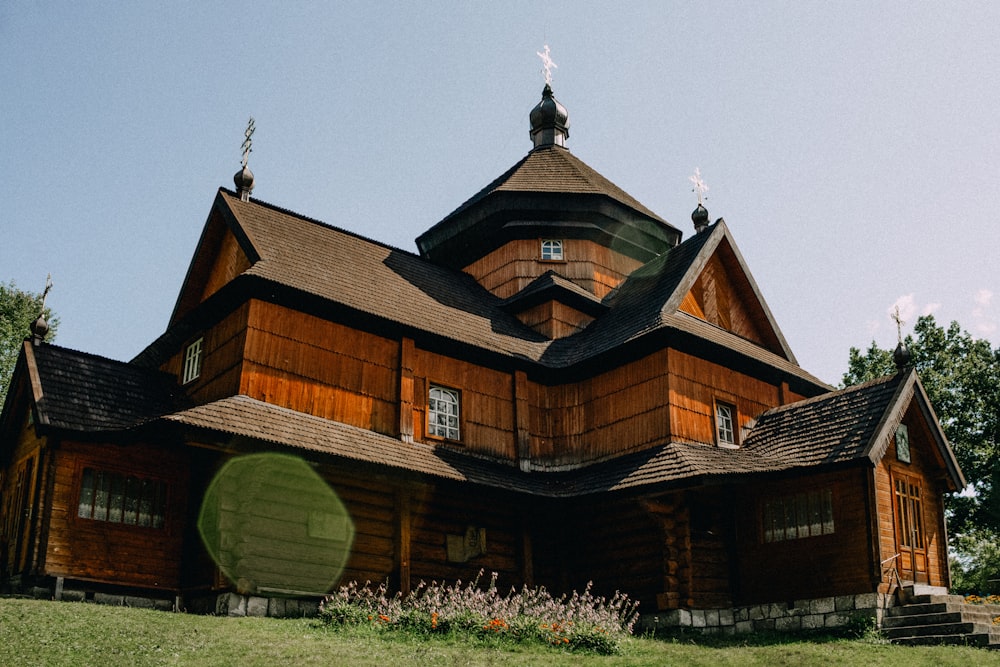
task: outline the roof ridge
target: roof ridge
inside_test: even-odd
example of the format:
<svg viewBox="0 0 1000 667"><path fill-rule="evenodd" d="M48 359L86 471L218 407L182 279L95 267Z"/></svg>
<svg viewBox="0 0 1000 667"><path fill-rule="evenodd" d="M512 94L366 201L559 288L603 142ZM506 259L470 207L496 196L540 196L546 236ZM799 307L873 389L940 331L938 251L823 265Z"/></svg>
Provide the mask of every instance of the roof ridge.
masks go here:
<svg viewBox="0 0 1000 667"><path fill-rule="evenodd" d="M234 192L224 187L220 187L219 191L234 199L236 203L243 204L259 205L285 215L291 216L304 222L310 223L387 249L400 252L416 258L422 258L419 253L392 245L385 242L318 219L253 197L249 202L241 201Z"/></svg>

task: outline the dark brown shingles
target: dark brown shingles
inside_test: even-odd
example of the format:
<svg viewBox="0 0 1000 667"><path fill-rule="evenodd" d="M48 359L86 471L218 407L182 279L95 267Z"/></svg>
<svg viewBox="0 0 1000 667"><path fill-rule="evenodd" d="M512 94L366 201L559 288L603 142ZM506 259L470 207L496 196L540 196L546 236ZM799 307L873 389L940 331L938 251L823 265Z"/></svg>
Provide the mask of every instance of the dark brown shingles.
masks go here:
<svg viewBox="0 0 1000 667"><path fill-rule="evenodd" d="M184 403L173 376L94 355L47 344L31 348L37 370L42 396L38 402L39 418L43 425L68 430L88 432L125 430L153 418L180 408Z"/></svg>

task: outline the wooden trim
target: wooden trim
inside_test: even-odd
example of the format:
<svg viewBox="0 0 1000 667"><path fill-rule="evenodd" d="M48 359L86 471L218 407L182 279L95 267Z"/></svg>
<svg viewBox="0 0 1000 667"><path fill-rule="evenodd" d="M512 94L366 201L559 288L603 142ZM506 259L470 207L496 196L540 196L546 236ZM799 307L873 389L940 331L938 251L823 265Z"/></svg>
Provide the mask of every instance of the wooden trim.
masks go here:
<svg viewBox="0 0 1000 667"><path fill-rule="evenodd" d="M396 517L394 533L395 553L395 561L394 566L397 579L397 590L404 596L410 593L411 587L411 515L410 490L404 486L397 489L395 500L395 511Z"/></svg>
<svg viewBox="0 0 1000 667"><path fill-rule="evenodd" d="M530 471L531 463L531 441L529 393L527 375L524 371L515 371L513 378L514 390L514 416L516 435L517 454L521 471Z"/></svg>
<svg viewBox="0 0 1000 667"><path fill-rule="evenodd" d="M400 439L405 442L412 443L414 439L414 411L415 407L414 386L414 368L415 346L413 338L403 337L400 343L400 360L399 364L400 386L399 409L399 427Z"/></svg>

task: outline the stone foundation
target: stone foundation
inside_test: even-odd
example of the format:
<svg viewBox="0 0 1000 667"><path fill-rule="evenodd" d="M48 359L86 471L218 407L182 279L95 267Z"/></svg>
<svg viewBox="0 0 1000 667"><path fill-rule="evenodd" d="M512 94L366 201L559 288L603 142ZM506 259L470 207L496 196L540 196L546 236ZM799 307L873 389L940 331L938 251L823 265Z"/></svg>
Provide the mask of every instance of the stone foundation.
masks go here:
<svg viewBox="0 0 1000 667"><path fill-rule="evenodd" d="M216 596L214 614L222 616L237 616L289 618L294 617L309 617L318 615L319 605L319 599L279 598L271 598L227 593Z"/></svg>
<svg viewBox="0 0 1000 667"><path fill-rule="evenodd" d="M881 627L885 609L896 606L895 596L875 593L800 600L717 609L674 609L652 614L643 615L636 627L637 632L664 629L692 629L706 633L735 634L765 631L783 631L792 632L845 627L862 619L874 619L876 626Z"/></svg>

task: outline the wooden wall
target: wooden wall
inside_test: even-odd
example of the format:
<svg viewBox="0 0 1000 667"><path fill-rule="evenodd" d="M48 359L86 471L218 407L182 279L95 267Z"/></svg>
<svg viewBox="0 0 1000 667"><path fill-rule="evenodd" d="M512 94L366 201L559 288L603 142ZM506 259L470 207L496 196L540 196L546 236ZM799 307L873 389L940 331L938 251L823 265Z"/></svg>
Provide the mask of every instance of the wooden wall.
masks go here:
<svg viewBox="0 0 1000 667"><path fill-rule="evenodd" d="M517 317L526 325L550 339L555 339L565 337L581 331L594 320L594 318L569 306L553 300L533 307L517 313Z"/></svg>
<svg viewBox="0 0 1000 667"><path fill-rule="evenodd" d="M912 400L901 422L907 425L910 440L911 462L906 464L897 458L895 436L890 442L884 456L874 471L875 489L878 523L878 546L881 561L887 559L898 553L895 519L895 496L893 486L893 473L900 473L920 479L922 488L923 522L927 544L927 583L934 586L950 586L944 511L944 484L940 480L943 464L931 434L916 402ZM883 583L889 584L888 563L883 573ZM905 554L906 568L908 570L909 554Z"/></svg>
<svg viewBox="0 0 1000 667"><path fill-rule="evenodd" d="M541 238L512 241L462 269L471 275L485 288L501 298L508 298L516 294L538 277L551 270L572 281L602 299L632 272L641 266L642 262L591 241L579 239L563 239L565 260L561 261L540 261Z"/></svg>
<svg viewBox="0 0 1000 667"><path fill-rule="evenodd" d="M374 335L272 304L256 300L251 302L239 393L273 404L390 435L398 434L399 358L399 341Z"/></svg>
<svg viewBox="0 0 1000 667"><path fill-rule="evenodd" d="M741 487L733 503L736 511L738 571L734 589L734 603L739 604L792 600L804 597L803 591L808 591L809 598L874 592L873 557L870 543L866 491L871 469L861 464L846 470L757 483ZM832 490L834 533L767 543L763 540L762 505L766 500L826 489Z"/></svg>
<svg viewBox="0 0 1000 667"><path fill-rule="evenodd" d="M191 337L160 369L175 376L180 383L187 345L199 337L203 337L203 363L200 376L185 387L190 396L199 403L213 401L238 393L242 368L242 359L246 343L247 321L251 305L247 303L238 308L213 327Z"/></svg>
<svg viewBox="0 0 1000 667"><path fill-rule="evenodd" d="M734 333L778 354L783 355L780 345L752 289L747 281L729 245L725 242L709 260L681 304L679 309Z"/></svg>
<svg viewBox="0 0 1000 667"><path fill-rule="evenodd" d="M167 449L141 444L122 446L99 443L62 442L55 450L55 475L51 485L51 505L47 510L48 531L41 574L130 586L172 590L180 587L182 545L188 498L188 471L187 452L180 448ZM167 485L167 505L164 528L139 527L77 517L82 471L87 467L165 481Z"/></svg>
<svg viewBox="0 0 1000 667"><path fill-rule="evenodd" d="M44 507L45 497L39 497L39 483L43 486L46 472L42 451L46 444L46 439L37 437L34 427L29 424L27 411L21 418L21 426L11 453L10 464L0 473L0 573L7 575L19 574L31 571L38 551L38 543L41 535L39 517ZM35 504L38 499L43 504Z"/></svg>

